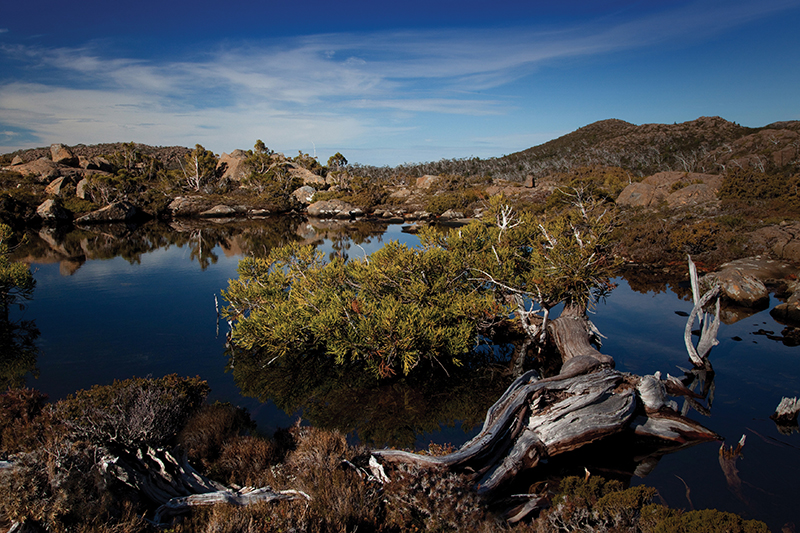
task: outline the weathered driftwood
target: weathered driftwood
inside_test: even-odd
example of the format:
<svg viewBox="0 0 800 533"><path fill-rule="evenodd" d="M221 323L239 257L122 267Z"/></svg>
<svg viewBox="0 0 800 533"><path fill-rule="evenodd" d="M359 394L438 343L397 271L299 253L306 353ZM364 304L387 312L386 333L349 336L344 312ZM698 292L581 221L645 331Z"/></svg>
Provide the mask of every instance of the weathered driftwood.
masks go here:
<svg viewBox="0 0 800 533"><path fill-rule="evenodd" d="M798 418L798 413L800 413L800 402L797 397L791 398L783 397L776 409L776 411L769 417L778 424L786 425L793 424L797 424Z"/></svg>
<svg viewBox="0 0 800 533"><path fill-rule="evenodd" d="M258 502L297 499L311 499L307 494L296 490L275 491L268 487L255 489L249 488L235 491L200 474L189 464L185 454L178 454L169 450L149 448L136 450L135 454L121 454L104 458L100 463L102 471L139 491L160 506L156 512L154 522L159 523L172 516L187 511L192 507L225 503L237 505L247 505Z"/></svg>
<svg viewBox="0 0 800 533"><path fill-rule="evenodd" d="M614 434L628 434L632 437L647 438L674 448L722 438L679 412L677 404L667 399L668 394L683 396L699 408L703 409L696 399L704 397L686 387L683 381L668 375L666 380L661 379L660 373L642 377L615 371L613 358L600 352L595 346L599 341L599 333L586 316L584 307L568 304L558 318L547 323L547 331L563 362L558 375L541 380L532 370L513 382L497 402L489 409L480 433L456 451L444 456L434 457L396 450L377 450L372 453L385 464L404 463L462 471L473 475L480 493L492 493L504 486L521 472L534 467L544 460L576 449ZM698 350L687 341L692 362L710 372L706 357L715 344L719 320L718 308L715 321L702 315L702 333ZM696 301L687 326L691 336L691 325L702 309L717 293L714 289L700 297L696 269L689 259ZM528 494L528 499L515 507L511 515L517 520L536 506L537 497Z"/></svg>
<svg viewBox="0 0 800 533"><path fill-rule="evenodd" d="M742 482L738 474L738 470L736 466L737 459L741 456L743 447L747 438L743 434L741 438L735 446L727 447L722 443L719 450L719 463L727 482L728 486L735 496L744 502L747 503L742 492Z"/></svg>
<svg viewBox="0 0 800 533"><path fill-rule="evenodd" d="M774 421L779 432L786 435L790 435L799 430L798 425L798 413L800 413L800 400L797 398L791 398L783 397L776 410L770 417Z"/></svg>
<svg viewBox="0 0 800 533"><path fill-rule="evenodd" d="M144 494L155 503L164 504L173 498L179 498L194 494L208 493L227 490L225 486L215 482L198 473L189 463L184 454L176 454L167 450L148 447L144 449L139 449L131 454L121 453L117 455L105 457L100 464L102 471Z"/></svg>
<svg viewBox="0 0 800 533"><path fill-rule="evenodd" d="M719 436L695 422L677 413L663 401L663 395L653 394L653 381L663 384L655 375L645 379L608 368L587 374L539 379L531 371L514 382L495 405L490 408L481 432L457 451L441 457L425 456L397 450L380 450L372 452L386 464L401 462L431 467L440 467L474 473L480 492L493 492L525 469L534 467L542 460L573 450L610 435L632 430L637 435L651 437L679 445L711 440L720 440ZM647 399L645 403L638 388L644 381Z"/></svg>
<svg viewBox="0 0 800 533"><path fill-rule="evenodd" d="M195 494L183 497L171 499L157 509L154 519L155 523L162 523L169 517L188 511L191 507L216 505L222 503L239 506L243 506L261 502L269 502L300 499L311 500L309 495L301 491L294 490L274 491L269 486L257 489L247 488L238 491L224 490L208 493Z"/></svg>
<svg viewBox="0 0 800 533"><path fill-rule="evenodd" d="M719 343L716 338L720 323L720 301L719 296L720 288L718 284L701 296L699 286L699 280L696 266L689 255L688 260L694 306L688 318L684 333L684 340L691 361L696 368L709 368L707 357L710 350ZM695 320L698 316L701 324L700 338L696 349L692 341L692 330ZM716 296L715 315L713 321L702 309Z"/></svg>

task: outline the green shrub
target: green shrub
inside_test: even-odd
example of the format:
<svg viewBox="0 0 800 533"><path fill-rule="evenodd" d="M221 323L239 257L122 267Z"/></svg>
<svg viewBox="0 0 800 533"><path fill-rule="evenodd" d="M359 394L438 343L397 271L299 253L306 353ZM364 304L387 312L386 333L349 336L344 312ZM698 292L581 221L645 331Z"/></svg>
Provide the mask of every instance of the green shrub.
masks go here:
<svg viewBox="0 0 800 533"><path fill-rule="evenodd" d="M769 529L763 522L755 520L745 520L735 514L712 509L690 511L683 513L677 512L665 518L654 526L651 531L655 533L716 533L720 532L733 533L768 533Z"/></svg>
<svg viewBox="0 0 800 533"><path fill-rule="evenodd" d="M472 188L460 191L443 192L432 197L426 202L425 210L434 215L438 216L450 209L457 210L462 210L468 207L474 203L485 198L486 196L485 192L480 189Z"/></svg>

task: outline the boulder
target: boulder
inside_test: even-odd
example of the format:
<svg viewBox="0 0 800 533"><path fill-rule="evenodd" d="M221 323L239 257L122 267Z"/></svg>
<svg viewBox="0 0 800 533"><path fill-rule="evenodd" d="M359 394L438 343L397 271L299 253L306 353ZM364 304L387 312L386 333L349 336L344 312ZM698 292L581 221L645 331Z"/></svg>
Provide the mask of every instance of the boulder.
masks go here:
<svg viewBox="0 0 800 533"><path fill-rule="evenodd" d="M426 211L422 210L418 210L411 213L405 214L405 219L410 220L428 220L432 218L432 214Z"/></svg>
<svg viewBox="0 0 800 533"><path fill-rule="evenodd" d="M448 209L438 217L442 220L452 220L461 219L465 218L464 213L450 209Z"/></svg>
<svg viewBox="0 0 800 533"><path fill-rule="evenodd" d="M292 197L298 202L304 205L308 205L312 203L314 195L316 194L316 190L312 187L308 185L305 185L292 192Z"/></svg>
<svg viewBox="0 0 800 533"><path fill-rule="evenodd" d="M437 176L428 175L424 175L421 177L417 178L416 183L416 187L419 188L427 189L437 183L441 179Z"/></svg>
<svg viewBox="0 0 800 533"><path fill-rule="evenodd" d="M79 159L72 151L69 147L63 144L57 143L50 146L51 158L54 163L60 164L65 166L76 167L79 163Z"/></svg>
<svg viewBox="0 0 800 533"><path fill-rule="evenodd" d="M37 214L42 220L45 225L53 225L68 222L73 218L70 212L56 203L54 199L48 199L37 207Z"/></svg>
<svg viewBox="0 0 800 533"><path fill-rule="evenodd" d="M74 221L79 224L105 223L110 222L126 222L132 220L138 213L134 206L127 202L122 201L113 203L105 207L87 214Z"/></svg>
<svg viewBox="0 0 800 533"><path fill-rule="evenodd" d="M652 185L640 182L630 184L621 192L616 201L616 204L633 207L648 207L652 202L656 188Z"/></svg>
<svg viewBox="0 0 800 533"><path fill-rule="evenodd" d="M192 196L184 197L178 196L168 206L168 210L172 216L194 216L208 209L208 204L203 196Z"/></svg>
<svg viewBox="0 0 800 533"><path fill-rule="evenodd" d="M76 195L78 198L86 200L87 198L88 189L91 183L89 177L81 179L76 186Z"/></svg>
<svg viewBox="0 0 800 533"><path fill-rule="evenodd" d="M706 278L716 279L719 283L723 296L739 305L746 307L759 308L766 307L769 303L769 293L764 283L759 279L736 268L726 268L722 270L708 275L707 274Z"/></svg>
<svg viewBox="0 0 800 533"><path fill-rule="evenodd" d="M64 193L67 186L72 184L72 179L68 177L59 177L49 183L45 189L45 193L50 196L60 196Z"/></svg>
<svg viewBox="0 0 800 533"><path fill-rule="evenodd" d="M691 184L676 191L668 195L666 199L668 205L672 208L696 205L703 204L715 201L717 198L716 190L704 183Z"/></svg>
<svg viewBox="0 0 800 533"><path fill-rule="evenodd" d="M350 204L339 199L318 201L308 206L307 213L309 216L321 218L338 218L342 219L349 218L363 214L362 210L355 208Z"/></svg>
<svg viewBox="0 0 800 533"><path fill-rule="evenodd" d="M20 155L16 155L12 160L11 165L12 166L20 165L24 163L24 161Z"/></svg>
<svg viewBox="0 0 800 533"><path fill-rule="evenodd" d="M290 175L294 178L302 180L304 185L323 185L326 183L325 178L314 173L303 167L292 165L287 168Z"/></svg>
<svg viewBox="0 0 800 533"><path fill-rule="evenodd" d="M14 171L18 172L25 176L34 176L37 181L48 183L59 176L60 176L58 165L48 158L39 158L39 159L26 163L21 164L14 167Z"/></svg>
<svg viewBox="0 0 800 533"><path fill-rule="evenodd" d="M218 171L224 169L221 178L236 182L240 182L248 175L249 171L245 162L248 156L247 153L237 148L229 154L223 153L220 157L217 167Z"/></svg>
<svg viewBox="0 0 800 533"><path fill-rule="evenodd" d="M793 292L786 302L777 305L770 311L770 315L777 321L783 324L795 326L800 325L800 291L798 291L797 283L794 283Z"/></svg>
<svg viewBox="0 0 800 533"><path fill-rule="evenodd" d="M114 168L112 164L106 159L99 156L88 158L79 155L79 166L86 170L99 170L105 172L113 172Z"/></svg>
<svg viewBox="0 0 800 533"><path fill-rule="evenodd" d="M660 172L645 178L642 182L629 184L618 197L617 203L621 205L648 207L657 207L662 201L667 201L671 207L687 205L694 205L716 200L716 196L722 183L722 177L717 175L668 171L670 172Z"/></svg>
<svg viewBox="0 0 800 533"><path fill-rule="evenodd" d="M532 174L528 174L525 179L523 183L523 186L527 188L534 188L536 185L535 178Z"/></svg>
<svg viewBox="0 0 800 533"><path fill-rule="evenodd" d="M411 197L412 193L409 189L405 188L400 188L388 194L390 199L402 201L407 199Z"/></svg>
<svg viewBox="0 0 800 533"><path fill-rule="evenodd" d="M207 210L200 212L198 216L206 218L228 218L246 214L247 208L240 206L217 205Z"/></svg>

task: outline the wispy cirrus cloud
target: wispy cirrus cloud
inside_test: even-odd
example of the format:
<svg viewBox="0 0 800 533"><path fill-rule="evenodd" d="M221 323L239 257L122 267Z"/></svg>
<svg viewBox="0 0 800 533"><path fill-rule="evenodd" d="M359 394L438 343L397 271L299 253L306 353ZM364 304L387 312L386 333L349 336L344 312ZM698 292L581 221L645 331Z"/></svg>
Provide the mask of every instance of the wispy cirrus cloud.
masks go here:
<svg viewBox="0 0 800 533"><path fill-rule="evenodd" d="M0 60L16 64L14 78L0 79L0 129L34 131L43 145L50 142L85 143L130 139L157 144L192 144L199 141L218 151L250 146L257 137L279 150L307 149L310 144L367 146L378 138L383 145L391 145L415 130L430 138L431 116L489 117L513 116L524 103L525 95L503 91L510 84L565 59L581 61L591 57L671 43L698 41L756 18L799 5L797 0L723 3L715 0L690 3L631 18L617 17L551 28L511 26L485 29L448 29L319 34L276 41L229 42L190 56L166 58L155 54L139 57L108 57L101 46L89 44L80 48L38 48L30 45L0 46ZM499 135L474 134L476 146ZM11 135L0 150L16 149Z"/></svg>

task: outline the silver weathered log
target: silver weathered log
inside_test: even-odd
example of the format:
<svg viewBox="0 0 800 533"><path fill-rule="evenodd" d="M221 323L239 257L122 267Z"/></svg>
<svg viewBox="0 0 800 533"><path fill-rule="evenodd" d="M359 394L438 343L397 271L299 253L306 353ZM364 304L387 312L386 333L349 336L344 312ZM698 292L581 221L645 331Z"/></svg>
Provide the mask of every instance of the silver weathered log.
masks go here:
<svg viewBox="0 0 800 533"><path fill-rule="evenodd" d="M249 505L260 502L267 502L302 499L310 501L311 497L303 491L293 490L274 491L269 486L257 489L247 488L240 491L222 490L210 493L197 494L171 499L157 509L154 519L155 524L163 523L165 519L184 512L193 507L214 505L222 503L239 506Z"/></svg>
<svg viewBox="0 0 800 533"><path fill-rule="evenodd" d="M696 368L703 368L707 366L707 357L711 349L718 344L717 335L720 323L720 301L718 297L720 290L718 284L700 297L699 281L696 266L689 255L688 260L694 306L688 318L684 333L684 341L691 361ZM696 349L692 341L692 330L695 320L698 316L701 324L701 333ZM715 315L712 321L702 310L714 297L717 297L715 308Z"/></svg>

